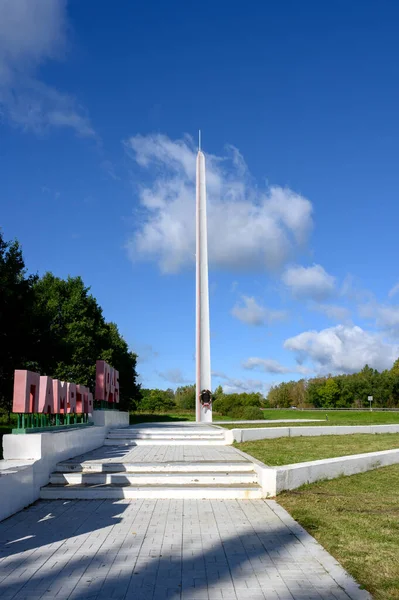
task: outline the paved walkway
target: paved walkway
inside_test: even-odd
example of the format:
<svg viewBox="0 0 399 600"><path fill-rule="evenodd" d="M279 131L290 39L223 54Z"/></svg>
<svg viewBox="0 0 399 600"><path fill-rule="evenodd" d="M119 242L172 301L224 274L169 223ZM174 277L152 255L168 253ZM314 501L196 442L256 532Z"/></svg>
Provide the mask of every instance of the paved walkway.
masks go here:
<svg viewBox="0 0 399 600"><path fill-rule="evenodd" d="M199 446L180 445L176 446L164 444L166 445L153 445L126 447L127 446L104 446L91 452L76 457L63 462L64 465L73 465L77 464L88 465L88 463L116 464L131 463L139 463L151 465L162 463L186 462L190 463L213 462L239 462L248 463L248 460L239 453L232 446Z"/></svg>
<svg viewBox="0 0 399 600"><path fill-rule="evenodd" d="M330 556L275 501L255 500L168 500L142 499L138 500L72 500L40 501L0 523L0 600L222 600L365 600L369 598ZM226 446L164 446L104 447L68 462L108 462L151 463L246 461L234 448Z"/></svg>

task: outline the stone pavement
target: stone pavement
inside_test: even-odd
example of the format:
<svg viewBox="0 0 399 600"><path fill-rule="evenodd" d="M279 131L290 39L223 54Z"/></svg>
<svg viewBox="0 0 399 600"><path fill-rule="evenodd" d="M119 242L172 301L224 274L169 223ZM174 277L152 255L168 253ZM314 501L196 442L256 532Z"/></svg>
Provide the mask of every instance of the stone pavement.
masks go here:
<svg viewBox="0 0 399 600"><path fill-rule="evenodd" d="M43 599L50 600L162 600L166 599L197 600L293 600L364 600L371 597L358 587L329 554L320 547L276 502L261 500L146 500L40 501L0 523L0 599L5 600Z"/></svg>

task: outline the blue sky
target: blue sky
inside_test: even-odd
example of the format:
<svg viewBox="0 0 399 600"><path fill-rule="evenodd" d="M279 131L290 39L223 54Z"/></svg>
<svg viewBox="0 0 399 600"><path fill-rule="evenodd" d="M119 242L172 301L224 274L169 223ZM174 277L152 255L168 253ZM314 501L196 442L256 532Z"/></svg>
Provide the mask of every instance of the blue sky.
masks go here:
<svg viewBox="0 0 399 600"><path fill-rule="evenodd" d="M399 353L398 189L399 89L399 6L395 1L331 2L305 1L257 2L158 2L51 0L0 0L0 224L6 237L20 239L29 271L42 273L49 270L60 276L81 275L103 308L106 319L115 321L131 347L138 353L140 378L144 386L170 388L194 380L195 319L194 226L194 175L197 130L201 128L207 158L213 388L220 383L228 390L267 390L272 383L305 376L356 371L366 363L378 369L389 368Z"/></svg>

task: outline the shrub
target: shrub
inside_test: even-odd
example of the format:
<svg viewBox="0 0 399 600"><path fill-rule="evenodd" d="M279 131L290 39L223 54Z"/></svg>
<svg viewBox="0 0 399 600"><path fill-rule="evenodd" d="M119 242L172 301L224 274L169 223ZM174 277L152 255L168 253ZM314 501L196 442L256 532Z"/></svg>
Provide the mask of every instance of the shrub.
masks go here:
<svg viewBox="0 0 399 600"><path fill-rule="evenodd" d="M174 408L175 408L175 404L167 392L163 390L149 390L142 398L138 406L139 411L151 414L155 412L165 412Z"/></svg>
<svg viewBox="0 0 399 600"><path fill-rule="evenodd" d="M260 420L264 418L263 412L260 408L253 406L247 406L242 409L241 414L242 414L241 418L244 420Z"/></svg>

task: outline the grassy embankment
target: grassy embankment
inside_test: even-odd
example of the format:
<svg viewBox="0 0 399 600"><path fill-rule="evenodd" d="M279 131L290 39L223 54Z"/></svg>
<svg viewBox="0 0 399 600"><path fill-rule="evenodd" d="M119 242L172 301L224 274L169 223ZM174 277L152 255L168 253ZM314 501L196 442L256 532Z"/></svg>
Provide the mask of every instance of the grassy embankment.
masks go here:
<svg viewBox="0 0 399 600"><path fill-rule="evenodd" d="M330 552L351 575L372 594L374 600L399 600L399 465L393 465L365 473L307 485L290 492L284 492L278 496L279 503L313 536Z"/></svg>
<svg viewBox="0 0 399 600"><path fill-rule="evenodd" d="M311 437L288 437L253 441L233 444L234 446L270 466L278 466L296 463L337 457L399 448L399 434L363 434Z"/></svg>

